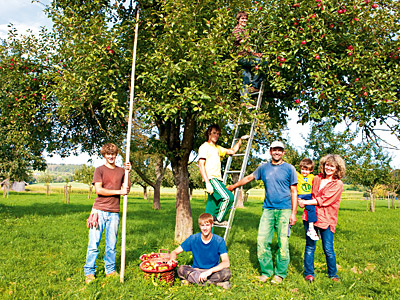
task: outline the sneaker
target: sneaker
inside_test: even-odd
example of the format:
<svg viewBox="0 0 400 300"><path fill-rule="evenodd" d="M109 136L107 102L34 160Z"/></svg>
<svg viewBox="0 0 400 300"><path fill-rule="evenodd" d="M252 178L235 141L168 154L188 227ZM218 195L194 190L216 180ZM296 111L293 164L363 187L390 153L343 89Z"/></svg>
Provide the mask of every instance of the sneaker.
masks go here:
<svg viewBox="0 0 400 300"><path fill-rule="evenodd" d="M315 241L319 240L319 237L316 231L314 230L308 230L307 232L307 236L311 238L311 239Z"/></svg>
<svg viewBox="0 0 400 300"><path fill-rule="evenodd" d="M92 274L88 274L90 275L86 275L85 279L85 283L88 284L91 282L95 280L95 276Z"/></svg>
<svg viewBox="0 0 400 300"><path fill-rule="evenodd" d="M221 226L227 226L228 224L228 222L226 221L222 221L220 222L216 220L214 220L214 225Z"/></svg>
<svg viewBox="0 0 400 300"><path fill-rule="evenodd" d="M279 284L283 282L283 278L279 276L275 275L271 281L272 284Z"/></svg>
<svg viewBox="0 0 400 300"><path fill-rule="evenodd" d="M331 280L335 282L339 282L340 281L338 277L331 277Z"/></svg>
<svg viewBox="0 0 400 300"><path fill-rule="evenodd" d="M216 285L220 287L221 287L226 290L231 288L231 285L229 281L225 281L223 282L217 282Z"/></svg>
<svg viewBox="0 0 400 300"><path fill-rule="evenodd" d="M108 274L106 274L106 277L119 277L119 274L115 271L112 272Z"/></svg>
<svg viewBox="0 0 400 300"><path fill-rule="evenodd" d="M308 275L305 277L305 281L307 281L311 283L312 281L313 283L315 279L312 275Z"/></svg>
<svg viewBox="0 0 400 300"><path fill-rule="evenodd" d="M268 277L266 275L262 275L258 277L258 281L259 280L264 283L268 280Z"/></svg>

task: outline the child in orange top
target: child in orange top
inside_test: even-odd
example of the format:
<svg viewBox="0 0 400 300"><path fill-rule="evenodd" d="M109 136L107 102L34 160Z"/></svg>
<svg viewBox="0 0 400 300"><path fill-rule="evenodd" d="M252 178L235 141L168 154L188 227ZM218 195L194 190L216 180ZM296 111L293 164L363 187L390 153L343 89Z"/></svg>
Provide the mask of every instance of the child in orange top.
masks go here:
<svg viewBox="0 0 400 300"><path fill-rule="evenodd" d="M308 158L304 158L300 163L300 172L301 173L297 172L298 186L297 184L298 196L299 199L308 200L312 199L311 191L312 193L312 184L314 176L311 172L313 171L314 166L314 162ZM319 238L314 228L314 224L317 220L316 210L315 205L306 205L305 209L307 212L307 220L309 224L309 228L306 234L313 240L318 240Z"/></svg>

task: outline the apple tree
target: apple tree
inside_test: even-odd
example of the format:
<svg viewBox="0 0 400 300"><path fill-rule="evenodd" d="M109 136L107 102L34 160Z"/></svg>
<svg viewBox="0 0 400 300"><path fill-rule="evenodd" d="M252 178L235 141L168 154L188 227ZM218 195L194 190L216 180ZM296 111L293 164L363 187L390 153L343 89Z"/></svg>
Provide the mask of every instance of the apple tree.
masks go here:
<svg viewBox="0 0 400 300"><path fill-rule="evenodd" d="M10 28L8 38L1 41L0 48L0 136L1 140L0 149L0 176L19 181L28 180L31 169L44 170L46 166L42 153L46 149L54 149L53 138L57 123L54 113L56 104L52 95L52 84L51 69L47 61L48 42L43 41L42 37L46 32L41 32L39 38L32 35L19 36L15 29Z"/></svg>
<svg viewBox="0 0 400 300"><path fill-rule="evenodd" d="M211 122L225 123L236 118L240 111L247 115L239 99L241 80L237 66L237 49L233 48L232 30L236 23L235 16L238 11L244 9L249 12L249 39L263 54L264 63L257 70L264 73L265 94L259 116L260 124L272 130L286 124L287 111L293 109L299 112L300 122L319 121L324 117L339 121L346 120L360 123L366 136L373 137L374 125L386 123L394 133L398 133L399 105L398 101L399 65L398 19L399 1L383 0L376 4L370 1L345 1L340 3L332 0L279 1L275 0L264 3L245 1L204 1L200 2L147 0L140 3L141 19L139 33L135 113L148 127L155 126L156 133L151 140L158 153L167 157L171 164L177 190L175 239L180 242L192 233L192 218L189 198L188 161L192 150L197 148L196 139ZM67 148L82 144L85 150L92 149L107 140L122 140L124 130L129 84L135 9L132 1L94 1L63 0L52 2L48 11L54 22L53 38L57 41L52 62L58 67L55 94L60 103L57 112L65 126L61 135Z"/></svg>

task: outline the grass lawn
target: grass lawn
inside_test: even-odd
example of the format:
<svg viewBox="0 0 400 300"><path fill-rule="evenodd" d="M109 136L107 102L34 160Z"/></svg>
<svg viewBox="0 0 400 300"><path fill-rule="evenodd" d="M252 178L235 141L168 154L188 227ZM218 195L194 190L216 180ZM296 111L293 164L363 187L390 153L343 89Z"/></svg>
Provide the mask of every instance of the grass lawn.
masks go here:
<svg viewBox="0 0 400 300"><path fill-rule="evenodd" d="M304 230L300 220L301 212L298 213L298 223L292 229L290 240L291 261L286 279L282 285L274 286L258 282L259 268L256 250L257 231L261 210L262 195L250 195L246 208L237 211L228 246L232 275L232 289L227 291L214 287L181 286L177 277L173 287L166 287L150 280L145 280L138 266L140 254L156 251L161 248L172 249L176 247L174 243L175 209L175 198L170 194L163 194L160 212L152 210L152 204L133 194L129 199L128 209L125 283L121 284L118 279L105 279L103 258L104 252L104 237L97 262L97 280L85 286L83 268L85 261L87 238L86 220L93 202L85 194L72 193L70 205L62 204L62 194L22 193L11 192L8 199L0 198L0 299L215 299L400 299L400 210L388 209L386 201L377 201L375 213L366 212L365 200L343 200L340 207L338 227L335 236L335 248L341 283L334 283L326 276L326 264L320 241L316 253L316 280L314 284L305 283L303 275ZM198 194L191 201L195 232L199 232L196 223L198 215L205 210L204 195ZM179 256L179 264L190 264L192 259L189 252ZM120 239L119 234L117 265L119 271ZM218 227L216 233L223 233ZM275 238L273 248L277 248Z"/></svg>

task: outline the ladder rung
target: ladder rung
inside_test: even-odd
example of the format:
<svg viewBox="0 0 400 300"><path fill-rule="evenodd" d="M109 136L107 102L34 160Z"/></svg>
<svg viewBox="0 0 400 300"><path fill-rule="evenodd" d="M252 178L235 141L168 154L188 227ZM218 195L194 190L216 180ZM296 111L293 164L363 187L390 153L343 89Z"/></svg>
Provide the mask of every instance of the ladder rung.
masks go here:
<svg viewBox="0 0 400 300"><path fill-rule="evenodd" d="M230 228L229 225L218 225L214 224L213 226L215 227L226 228Z"/></svg>
<svg viewBox="0 0 400 300"><path fill-rule="evenodd" d="M227 173L239 173L242 171L238 170L235 170L231 171L227 171Z"/></svg>
<svg viewBox="0 0 400 300"><path fill-rule="evenodd" d="M237 154L231 155L234 157L239 156L243 156L246 154L242 153L241 154Z"/></svg>

